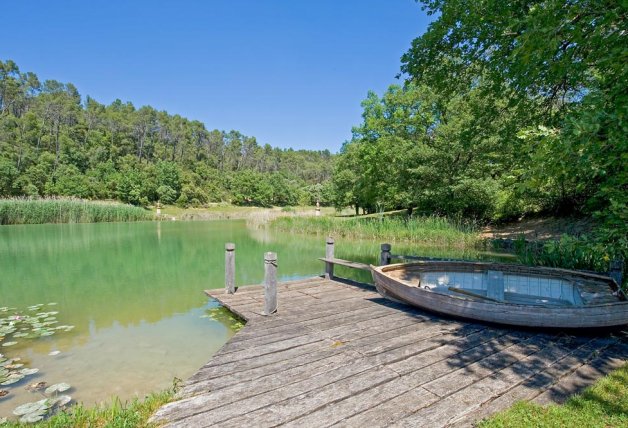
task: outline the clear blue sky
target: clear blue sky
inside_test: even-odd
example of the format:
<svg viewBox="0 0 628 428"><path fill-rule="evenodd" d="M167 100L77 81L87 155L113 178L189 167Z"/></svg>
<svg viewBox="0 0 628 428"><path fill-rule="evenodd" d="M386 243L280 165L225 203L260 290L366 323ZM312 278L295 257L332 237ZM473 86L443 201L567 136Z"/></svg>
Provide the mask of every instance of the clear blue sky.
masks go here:
<svg viewBox="0 0 628 428"><path fill-rule="evenodd" d="M361 103L370 89L382 93L399 72L401 55L409 48L411 40L425 31L429 18L413 0L289 0L124 1L48 1L7 1L2 4L2 27L3 41L0 45L0 60L14 59L22 71L33 71L42 79L54 79L75 84L83 96L89 95L106 105L117 98L131 102L137 107L147 105L205 123L209 129L236 130L257 138L259 143L282 147L337 150L351 135L351 127L360 123Z"/></svg>

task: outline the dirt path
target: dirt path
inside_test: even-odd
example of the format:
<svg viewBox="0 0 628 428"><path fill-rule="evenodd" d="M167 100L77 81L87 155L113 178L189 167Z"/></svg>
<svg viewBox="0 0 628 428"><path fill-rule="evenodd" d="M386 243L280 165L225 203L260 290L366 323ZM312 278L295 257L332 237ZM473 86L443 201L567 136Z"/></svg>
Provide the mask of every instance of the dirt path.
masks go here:
<svg viewBox="0 0 628 428"><path fill-rule="evenodd" d="M548 217L550 218L542 218L528 219L513 223L495 226L488 226L482 232L482 237L489 238L516 239L523 236L528 240L542 240L559 239L561 235L565 234L578 236L584 234L590 234L595 225L592 219L558 218Z"/></svg>

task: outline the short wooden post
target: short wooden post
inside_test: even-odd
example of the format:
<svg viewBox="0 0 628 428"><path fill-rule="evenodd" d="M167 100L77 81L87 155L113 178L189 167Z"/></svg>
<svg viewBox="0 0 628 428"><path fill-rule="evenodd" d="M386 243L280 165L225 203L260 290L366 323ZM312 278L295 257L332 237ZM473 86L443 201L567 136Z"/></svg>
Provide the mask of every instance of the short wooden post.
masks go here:
<svg viewBox="0 0 628 428"><path fill-rule="evenodd" d="M225 243L225 287L226 293L231 294L235 293L235 243Z"/></svg>
<svg viewBox="0 0 628 428"><path fill-rule="evenodd" d="M614 279L621 288L623 277L623 265L624 261L620 258L616 258L611 261L610 264L609 276Z"/></svg>
<svg viewBox="0 0 628 428"><path fill-rule="evenodd" d="M268 252L264 254L265 276L264 286L265 294L265 306L263 314L267 316L277 312L277 254L273 252Z"/></svg>
<svg viewBox="0 0 628 428"><path fill-rule="evenodd" d="M331 236L326 239L326 251L325 255L326 259L334 259L334 240ZM325 271L325 279L333 279L334 264L330 262L326 262Z"/></svg>
<svg viewBox="0 0 628 428"><path fill-rule="evenodd" d="M391 260L391 244L385 243L381 244L380 265L381 266L382 266L390 264Z"/></svg>

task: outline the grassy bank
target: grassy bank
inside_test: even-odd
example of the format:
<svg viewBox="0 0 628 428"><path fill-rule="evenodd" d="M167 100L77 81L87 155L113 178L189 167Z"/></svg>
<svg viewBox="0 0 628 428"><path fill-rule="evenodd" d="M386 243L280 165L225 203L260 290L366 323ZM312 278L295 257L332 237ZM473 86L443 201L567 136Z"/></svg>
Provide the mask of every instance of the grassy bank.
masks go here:
<svg viewBox="0 0 628 428"><path fill-rule="evenodd" d="M316 207L310 206L280 207L269 208L246 206L238 206L225 203L219 203L200 208L182 208L175 206L165 206L161 208L162 215L167 219L173 217L179 220L216 220L239 219L248 220L261 218L271 220L278 217L287 216L314 216ZM334 213L334 209L330 207L322 207L321 211L323 215L330 215Z"/></svg>
<svg viewBox="0 0 628 428"><path fill-rule="evenodd" d="M133 221L150 220L155 216L152 212L138 207L112 202L87 201L76 199L58 199L0 199L0 224L4 225L13 224L71 223L112 222Z"/></svg>
<svg viewBox="0 0 628 428"><path fill-rule="evenodd" d="M400 242L404 241L427 245L458 247L472 246L480 240L478 230L475 225L460 223L440 217L416 217L408 219L395 217L373 218L306 217L285 217L276 219L271 223L272 227L285 232L324 235L362 239L374 239L392 242Z"/></svg>
<svg viewBox="0 0 628 428"><path fill-rule="evenodd" d="M58 413L48 419L35 424L27 424L16 422L6 422L2 427L12 428L21 427L62 428L70 427L81 428L105 428L148 427L153 425L148 423L149 419L158 408L172 399L175 393L175 388L163 392L153 393L142 400L136 399L128 403L122 403L119 399L115 399L110 403L88 408L81 404L73 406L66 410Z"/></svg>
<svg viewBox="0 0 628 428"><path fill-rule="evenodd" d="M552 405L545 407L525 402L518 403L508 410L497 414L481 423L478 427L485 428L522 427L557 427L589 427L593 428L620 427L628 427L628 363L624 366L602 379L579 395L572 397L563 405Z"/></svg>

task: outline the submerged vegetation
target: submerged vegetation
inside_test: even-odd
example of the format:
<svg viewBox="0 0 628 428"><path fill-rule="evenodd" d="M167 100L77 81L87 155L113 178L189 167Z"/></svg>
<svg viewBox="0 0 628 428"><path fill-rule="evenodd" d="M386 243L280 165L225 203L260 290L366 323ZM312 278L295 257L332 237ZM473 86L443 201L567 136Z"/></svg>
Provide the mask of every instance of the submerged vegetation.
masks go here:
<svg viewBox="0 0 628 428"><path fill-rule="evenodd" d="M53 335L59 331L71 331L73 326L66 325L54 325L58 323L56 316L59 312L46 310L45 306L49 307L56 306L55 302L47 305L39 304L28 307L25 311L21 311L16 308L0 307L0 341L1 349L8 349L25 340L32 340ZM38 392L44 398L34 402L25 403L14 409L13 413L19 417L21 422L31 423L40 421L54 412L62 411L73 399L68 395L60 394L72 388L69 384L61 382L49 386L45 381L39 381L27 386L26 389L34 393ZM11 388L15 388L24 378L40 373L39 368L27 367L20 356L8 357L0 353L0 399L11 394ZM59 355L54 350L51 356Z"/></svg>
<svg viewBox="0 0 628 428"><path fill-rule="evenodd" d="M497 414L479 424L479 428L532 427L539 428L588 427L592 428L623 427L628 426L628 363L588 388L581 394L571 397L564 405L552 405L545 407L525 402L516 403L513 407L506 411Z"/></svg>
<svg viewBox="0 0 628 428"><path fill-rule="evenodd" d="M14 198L10 199L0 199L0 224L4 225L13 224L71 223L112 222L152 220L154 216L152 212L142 208L114 202L106 202L88 201L77 199L51 198L41 199L31 199Z"/></svg>
<svg viewBox="0 0 628 428"><path fill-rule="evenodd" d="M401 241L409 241L418 245L429 245L451 247L465 247L472 246L479 241L478 230L473 223L458 222L441 217L431 216L427 217L412 217L407 219L395 217L346 218L330 217L286 217L277 219L270 223L272 227L282 231L293 233L303 233L362 239L378 239L392 242Z"/></svg>

